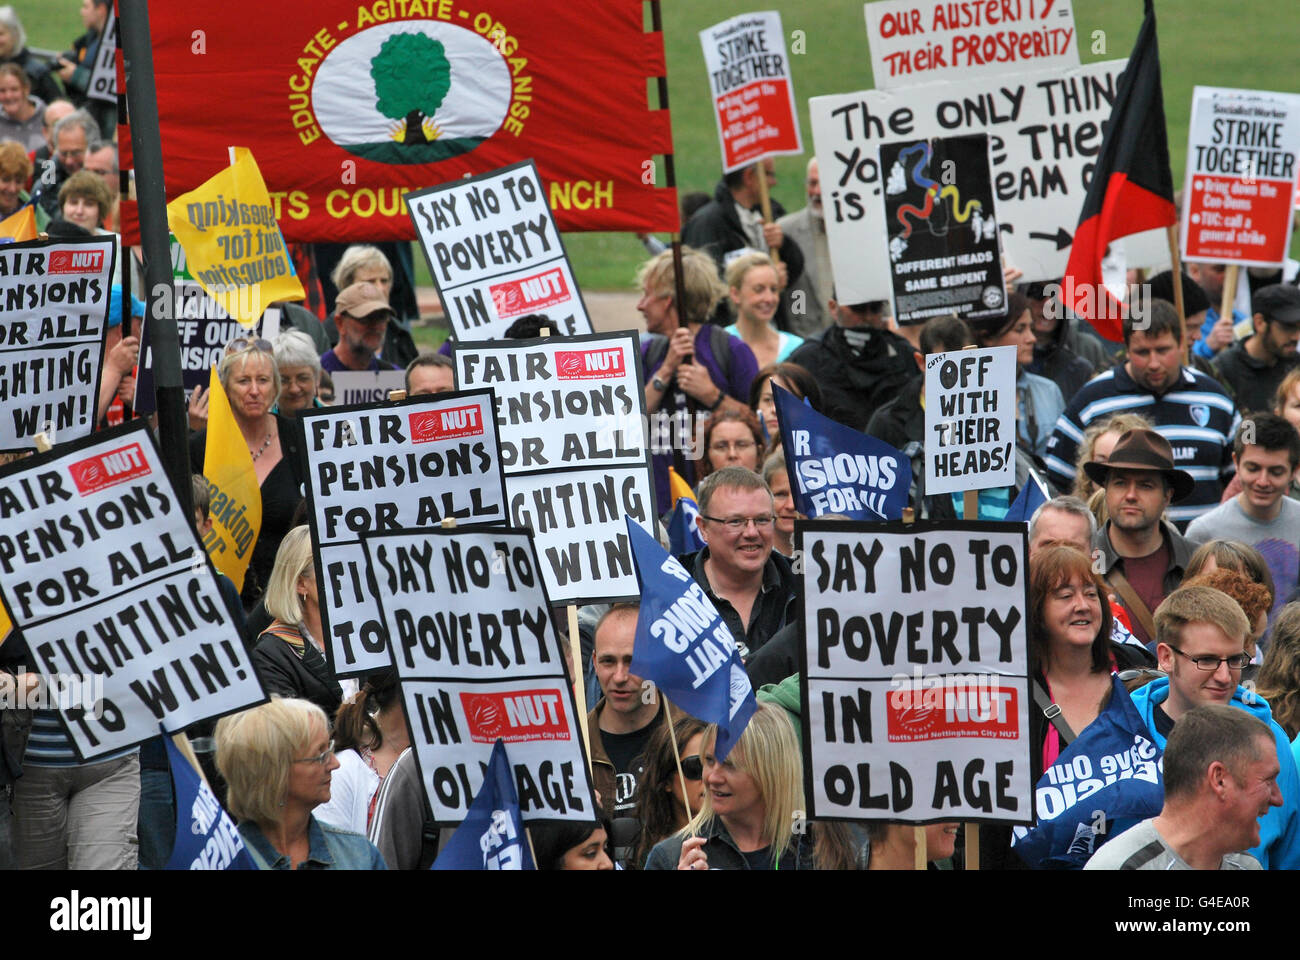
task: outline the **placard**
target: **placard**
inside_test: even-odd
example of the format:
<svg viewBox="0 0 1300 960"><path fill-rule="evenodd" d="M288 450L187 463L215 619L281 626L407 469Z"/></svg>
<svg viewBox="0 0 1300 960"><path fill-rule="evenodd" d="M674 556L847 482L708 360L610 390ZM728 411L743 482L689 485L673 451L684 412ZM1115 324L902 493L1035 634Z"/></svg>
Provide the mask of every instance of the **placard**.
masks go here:
<svg viewBox="0 0 1300 960"><path fill-rule="evenodd" d="M346 676L384 668L389 664L388 641L376 604L361 543L362 533L433 526L445 519L505 523L507 512L491 391L477 390L411 398L399 402L304 410L300 414L305 435L304 457L322 622L330 663L336 675Z"/></svg>
<svg viewBox="0 0 1300 960"><path fill-rule="evenodd" d="M251 706L266 698L224 601L190 515L180 505L147 424L135 420L0 469L0 593L16 628L22 631L36 667L64 690L79 682L83 696L56 703L77 756L86 761L197 722Z"/></svg>
<svg viewBox="0 0 1300 960"><path fill-rule="evenodd" d="M889 243L893 315L901 325L922 323L930 317L955 314L970 321L1007 315L997 220L989 170L987 133L879 145L880 170L887 171L883 200Z"/></svg>
<svg viewBox="0 0 1300 960"><path fill-rule="evenodd" d="M334 394L336 405L351 405L375 403L387 400L391 391L405 389L405 370L393 370L363 371L342 370L329 373L334 385Z"/></svg>
<svg viewBox="0 0 1300 960"><path fill-rule="evenodd" d="M795 545L805 559L801 686L806 795L814 818L924 822L955 820L1025 823L1032 819L1028 667L1026 533L1022 525L966 521L875 524L798 520Z"/></svg>
<svg viewBox="0 0 1300 960"><path fill-rule="evenodd" d="M878 142L980 132L989 133L993 185L1006 259L1023 272L1025 282L1059 279L1064 273L1074 229L1102 140L1102 124L1108 121L1125 59L1091 64L1071 70L1017 71L1015 78L993 77L888 91L878 90L811 98L808 106L821 177L832 268L841 302L854 303L889 299L891 287L884 212L877 198L884 184L877 157ZM1124 238L1129 266L1153 265L1168 254L1165 232L1161 229Z"/></svg>
<svg viewBox="0 0 1300 960"><path fill-rule="evenodd" d="M1016 347L1005 346L927 355L925 362L925 479L927 495L985 489L1015 484L1016 410Z"/></svg>
<svg viewBox="0 0 1300 960"><path fill-rule="evenodd" d="M1080 65L1071 0L1017 0L1013 2L948 2L944 0L881 0L863 4L875 86L880 90L945 81L963 81L974 77L999 76L1050 67L1071 68Z"/></svg>
<svg viewBox="0 0 1300 960"><path fill-rule="evenodd" d="M43 432L57 443L90 435L95 425L115 259L113 238L17 242L0 248L0 451L34 450L34 435Z"/></svg>
<svg viewBox="0 0 1300 960"><path fill-rule="evenodd" d="M528 530L474 525L456 529L408 530L362 536L364 550L375 578L383 625L391 639L392 662L400 678L409 731L435 822L454 826L463 819L482 784L494 744L500 738L509 749L523 820L593 820L595 807L579 726L586 718L577 708L566 675L561 641L554 627L544 581Z"/></svg>
<svg viewBox="0 0 1300 960"><path fill-rule="evenodd" d="M1300 95L1196 86L1193 90L1182 217L1182 255L1185 260L1232 263L1242 266L1279 266L1285 259L1290 246L1300 147Z"/></svg>
<svg viewBox="0 0 1300 960"><path fill-rule="evenodd" d="M118 25L113 5L107 6L107 18L99 40L86 91L88 98L112 103L116 107L118 94L116 58L118 43Z"/></svg>
<svg viewBox="0 0 1300 960"><path fill-rule="evenodd" d="M532 529L551 599L557 603L596 603L639 596L631 547L623 523L627 515L653 533L655 505L646 438L647 423L638 336L632 331L584 336L455 344L453 352L457 388L490 387L494 392L512 524Z"/></svg>
<svg viewBox="0 0 1300 960"><path fill-rule="evenodd" d="M517 318L534 313L548 317L552 333L569 335L591 333L592 325L532 159L477 176L448 182L405 196L408 209L449 323L452 340L501 339Z"/></svg>
<svg viewBox="0 0 1300 960"><path fill-rule="evenodd" d="M707 70L725 173L729 173L769 156L803 153L790 66L779 12L771 11L738 15L699 32Z"/></svg>

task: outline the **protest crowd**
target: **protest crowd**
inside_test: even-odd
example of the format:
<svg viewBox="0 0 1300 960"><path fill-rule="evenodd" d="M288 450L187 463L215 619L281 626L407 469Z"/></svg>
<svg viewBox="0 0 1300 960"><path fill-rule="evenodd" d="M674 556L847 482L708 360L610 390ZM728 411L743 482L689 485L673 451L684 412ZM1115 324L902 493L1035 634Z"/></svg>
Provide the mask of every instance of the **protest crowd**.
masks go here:
<svg viewBox="0 0 1300 960"><path fill-rule="evenodd" d="M676 249L649 235L625 334L597 334L560 308L512 312L492 338L456 326L441 351L418 350L413 243L287 243L283 252L302 295L274 301L276 328L229 325L187 390L189 491L153 488L157 503L194 502L157 543L200 541L210 552L184 605L227 659L229 699L194 722L164 722L110 750L42 693L53 664L80 662L151 698L165 671L130 666L128 630L186 633L164 594L92 629L47 597L0 582L12 628L0 638L0 869L151 869L189 867L176 838L212 797L204 829L228 814L227 860L258 869L414 869L525 865L545 870L1171 869L1300 869L1300 281L1296 263L1245 269L1203 259L1172 269L1129 270L1133 308L1103 323L1069 300L1067 274L1030 281L1008 253L995 256L981 309L904 309L902 296L862 298L834 261L817 158L808 161L801 193L776 181L770 156L730 168L683 213ZM148 448L153 406L142 407L143 265L123 229L116 109L87 91L112 4L82 0L85 33L54 61L32 55L15 8L0 6L0 220L27 212L43 242L104 243L116 256L92 390L93 421L75 451L119 434ZM918 664L919 608L935 620L933 661L965 644L966 626L938 640L944 601L970 626L970 670L983 670L975 638L1003 641L1004 683L1018 678L1021 763L988 761L988 804L970 784L944 815L935 743L889 743L889 767L917 758L904 790L854 737L845 701ZM943 539L996 556L1003 537L1016 558L1003 621L992 581L945 601L903 597L882 571L899 567L911 526L936 552ZM998 422L954 413L934 376L963 352L1005 358ZM543 746L482 734L526 694L560 712ZM949 444L979 446L990 422L999 482L973 484L935 470ZM31 540L0 529L0 567L17 585L27 564L50 561L55 531ZM10 511L35 510L27 440L0 454ZM1078 769L1122 754L1131 773L1097 781L1094 799L1047 802ZM617 373L568 381L565 350L615 353ZM112 529L93 505L103 530L77 548L116 550L156 534ZM477 582L476 536L511 575L510 590ZM1080 204L1040 199L1041 218L1071 230ZM441 294L450 301L460 261L429 254ZM883 674L851 673L855 629L862 663L890 648ZM1237 287L1238 314L1222 317L1225 273ZM356 376L373 376L379 395L347 394ZM444 437L448 403L472 426ZM603 449L599 424L614 421L621 436ZM846 596L859 562L870 586ZM243 556L238 573L225 572L220 551ZM479 785L498 791L479 821ZM953 434L930 430L942 407ZM445 418L417 436L427 410Z"/></svg>

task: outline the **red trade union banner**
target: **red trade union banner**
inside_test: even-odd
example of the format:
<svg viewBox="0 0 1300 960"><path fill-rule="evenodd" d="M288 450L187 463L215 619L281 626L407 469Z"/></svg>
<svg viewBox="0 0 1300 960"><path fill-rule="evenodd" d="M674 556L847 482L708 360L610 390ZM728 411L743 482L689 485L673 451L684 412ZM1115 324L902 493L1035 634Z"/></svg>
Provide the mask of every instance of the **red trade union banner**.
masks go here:
<svg viewBox="0 0 1300 960"><path fill-rule="evenodd" d="M150 17L167 196L170 200L202 183L228 164L228 145L245 145L257 156L287 242L407 240L416 236L403 199L406 193L534 158L560 230L674 231L679 228L676 191L655 186L654 157L672 150L668 111L648 108L646 79L665 74L662 34L643 32L643 0L574 0L560 5L518 0L333 0L278 3L229 0L222 3L154 3Z"/></svg>
<svg viewBox="0 0 1300 960"><path fill-rule="evenodd" d="M1194 88L1190 124L1182 234L1184 259L1231 263L1243 266L1275 266L1283 263L1289 247L1300 150L1300 96L1294 94L1202 87Z"/></svg>
<svg viewBox="0 0 1300 960"><path fill-rule="evenodd" d="M779 12L762 12L739 15L699 32L714 103L725 172L730 172L772 155L803 153L790 68Z"/></svg>

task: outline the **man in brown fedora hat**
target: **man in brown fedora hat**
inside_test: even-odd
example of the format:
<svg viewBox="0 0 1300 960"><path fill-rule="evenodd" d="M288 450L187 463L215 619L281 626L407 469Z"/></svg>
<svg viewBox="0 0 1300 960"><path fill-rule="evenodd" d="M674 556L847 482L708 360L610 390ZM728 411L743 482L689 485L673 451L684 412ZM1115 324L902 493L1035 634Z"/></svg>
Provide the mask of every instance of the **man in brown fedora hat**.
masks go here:
<svg viewBox="0 0 1300 960"><path fill-rule="evenodd" d="M1187 472L1176 468L1170 443L1153 430L1139 429L1122 433L1106 462L1090 461L1083 465L1089 477L1106 491L1107 523L1095 534L1092 543L1100 572L1130 615L1134 634L1150 648L1155 639L1153 611L1180 583L1195 546L1161 516L1168 505L1188 497L1196 483Z"/></svg>

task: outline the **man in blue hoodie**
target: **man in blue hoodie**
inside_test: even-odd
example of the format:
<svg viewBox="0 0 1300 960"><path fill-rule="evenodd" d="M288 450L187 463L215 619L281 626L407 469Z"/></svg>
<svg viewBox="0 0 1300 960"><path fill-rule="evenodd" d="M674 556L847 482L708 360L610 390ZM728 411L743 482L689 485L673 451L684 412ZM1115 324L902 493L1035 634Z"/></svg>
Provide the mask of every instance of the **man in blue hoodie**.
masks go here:
<svg viewBox="0 0 1300 960"><path fill-rule="evenodd" d="M1239 684L1241 671L1250 658L1243 651L1249 624L1237 603L1221 592L1207 587L1191 586L1173 591L1155 612L1158 666L1168 675L1132 692L1132 700L1151 733L1154 742L1163 749L1168 736L1179 719L1190 710L1204 704L1227 704L1246 711L1266 724L1274 736L1280 768L1277 782L1282 794L1283 806L1272 808L1260 821L1260 845L1248 851L1267 869L1300 869L1300 777L1286 732L1273 720L1267 702Z"/></svg>

